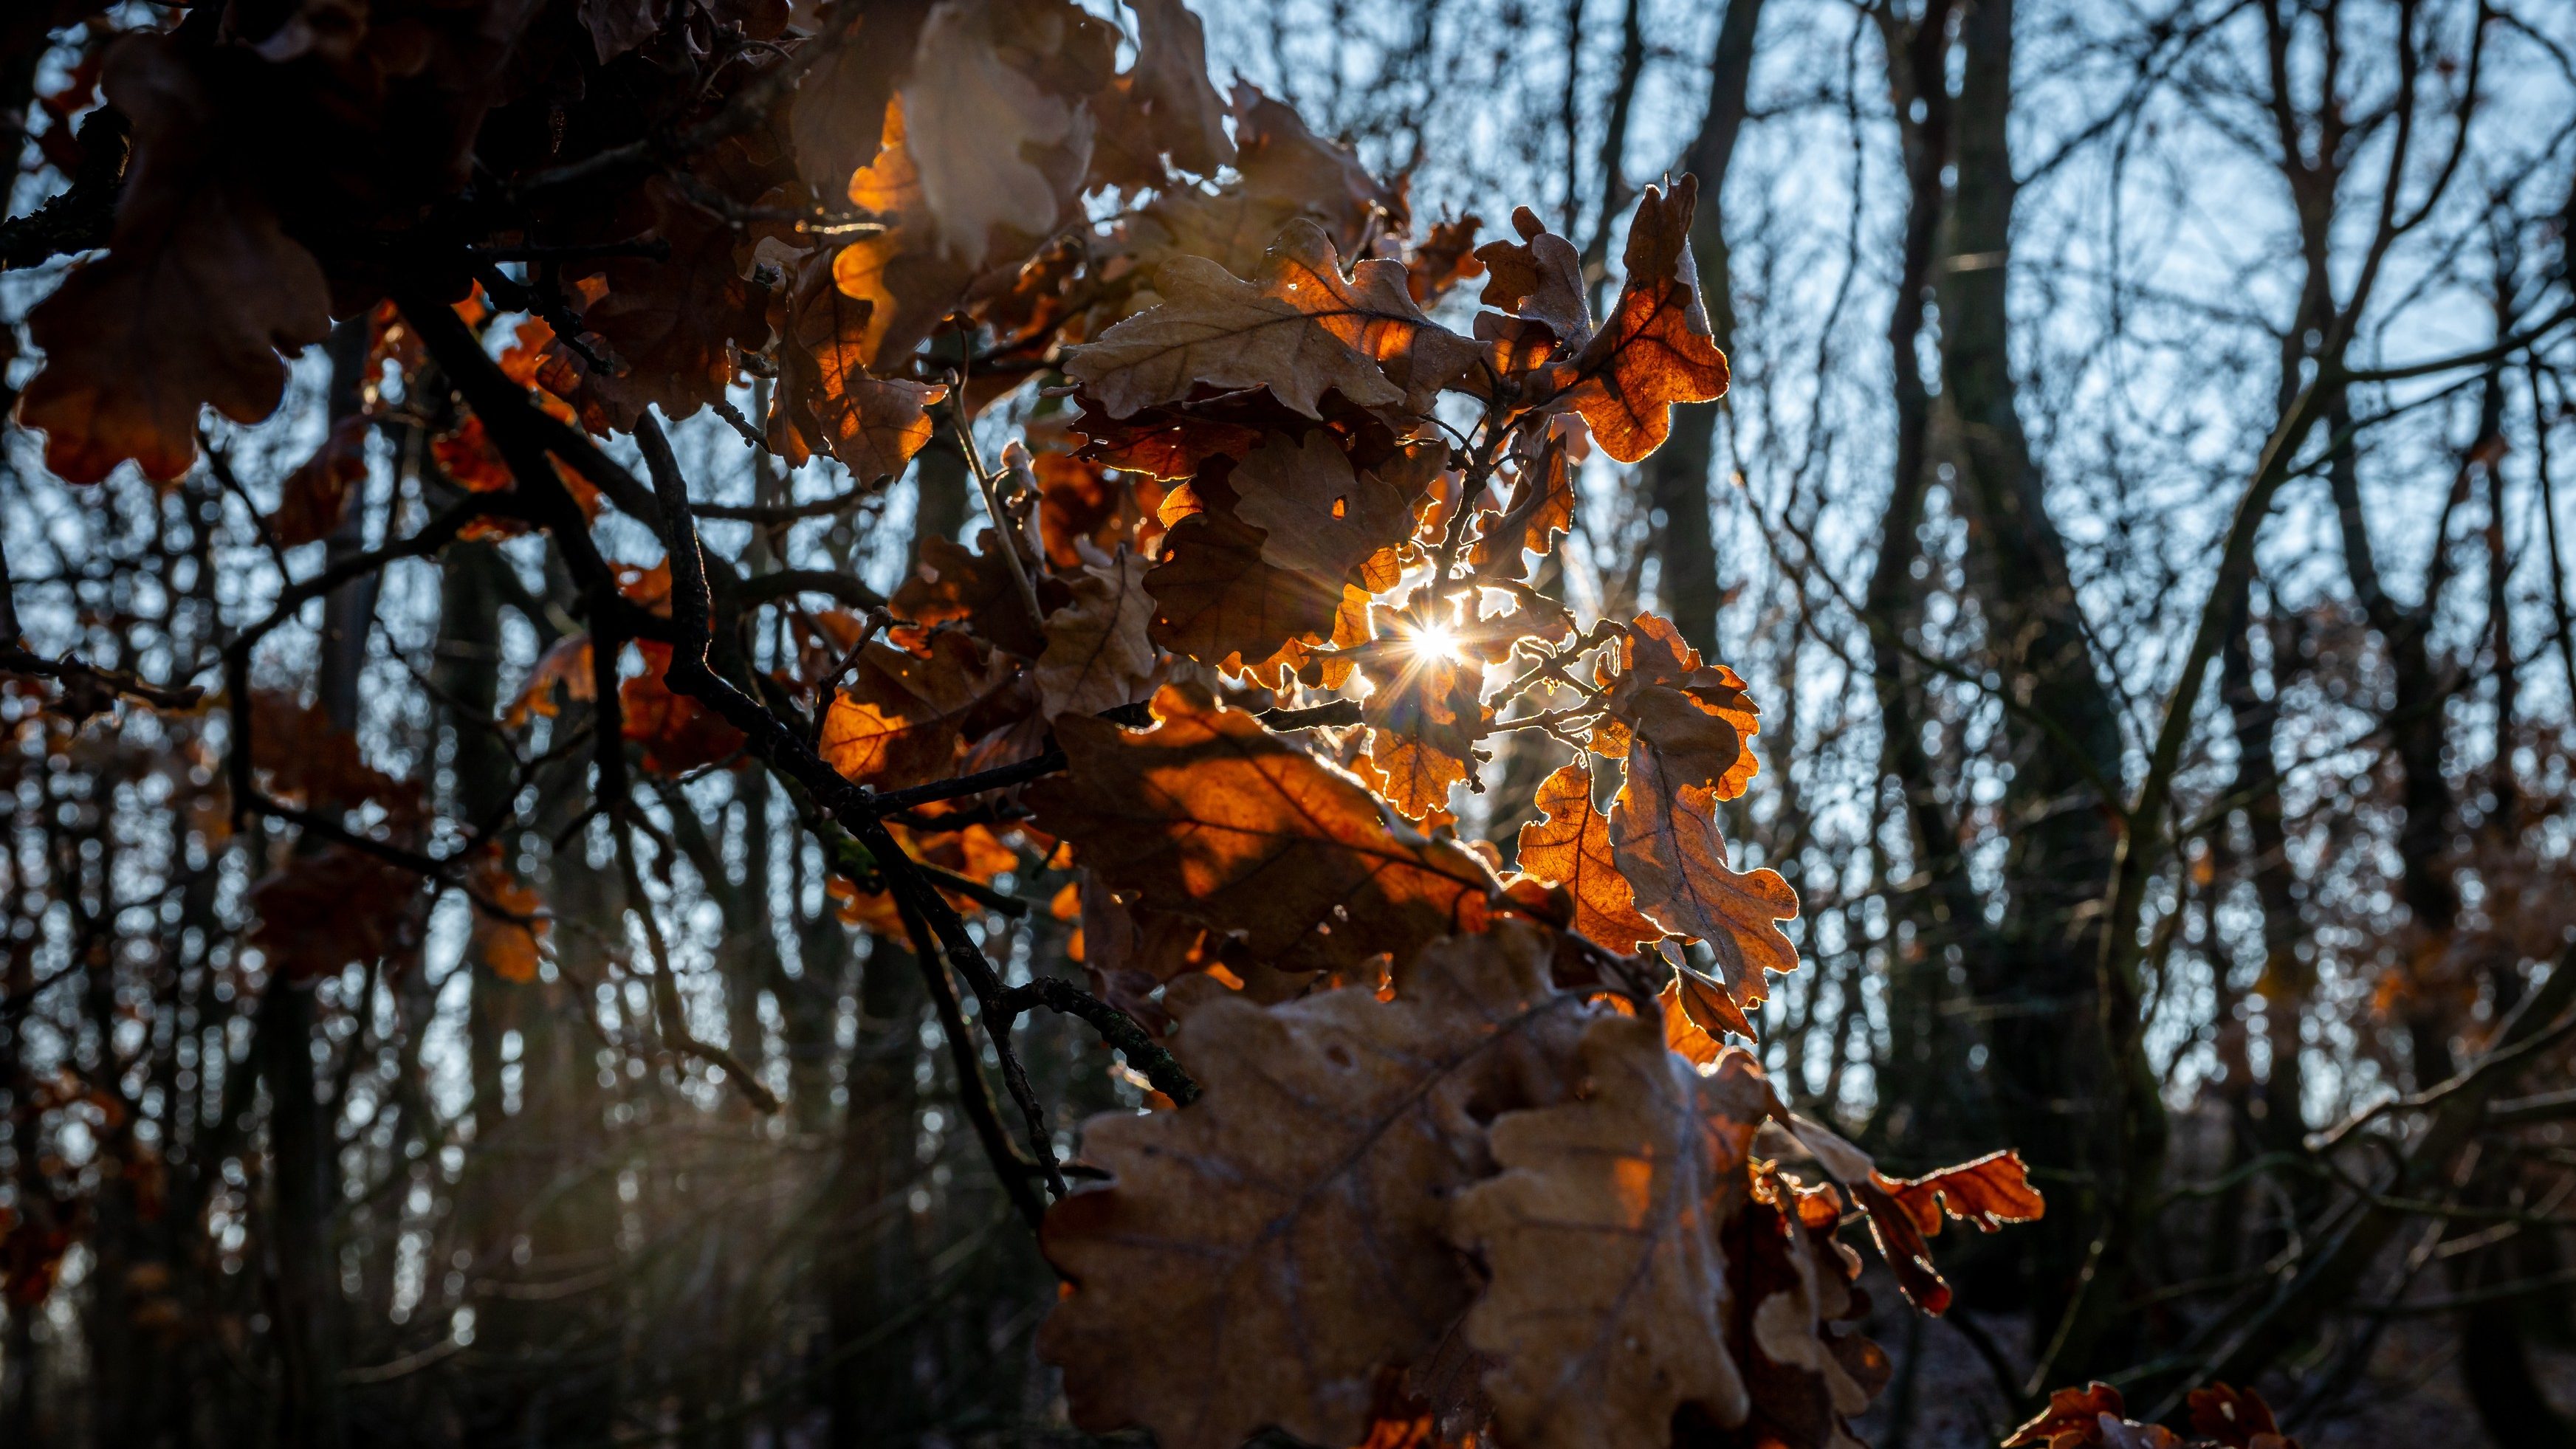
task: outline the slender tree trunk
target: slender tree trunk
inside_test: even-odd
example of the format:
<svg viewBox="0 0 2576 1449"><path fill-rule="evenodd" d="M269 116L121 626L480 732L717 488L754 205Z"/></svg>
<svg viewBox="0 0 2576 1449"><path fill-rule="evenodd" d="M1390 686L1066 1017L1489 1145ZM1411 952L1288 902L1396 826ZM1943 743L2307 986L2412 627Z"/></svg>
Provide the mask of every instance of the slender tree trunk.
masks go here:
<svg viewBox="0 0 2576 1449"><path fill-rule="evenodd" d="M2060 1192L2029 1256L2042 1324L2078 1291L2107 1207L2149 1193L2162 1161L2164 1128L2152 1073L2136 1034L2102 1018L2100 905L2109 891L2117 842L2104 817L2121 806L2093 782L2119 780L2122 758L2117 712L2091 657L2062 538L2049 512L2021 422L2010 356L2009 264L2016 186L2007 134L2012 98L2014 8L2010 0L1979 0L1963 13L1950 254L1941 281L1943 408L1956 425L1958 490L1970 523L1971 582L2000 675L2027 710L2002 716L2014 768L2004 799L2009 835L2004 870L2008 901L1995 949L1971 953L1967 971L1990 1017L1988 1072L2011 1139L2038 1168L2091 1177L2104 1200ZM2087 1311L2109 1314L2125 1264L2097 1264ZM2092 1366L2081 1352L2058 1369L2076 1373Z"/></svg>
<svg viewBox="0 0 2576 1449"><path fill-rule="evenodd" d="M1715 620L1720 598L1709 509L1721 402L1677 406L1669 439L1643 465L1656 528L1653 537L1659 568L1658 594L1687 641L1706 654L1715 648ZM1684 164L1699 179L1699 201L1690 236L1694 263L1717 346L1732 354L1735 317L1722 203L1725 180L1747 109L1747 91L1763 0L1729 0L1712 57L1708 98L1703 123Z"/></svg>

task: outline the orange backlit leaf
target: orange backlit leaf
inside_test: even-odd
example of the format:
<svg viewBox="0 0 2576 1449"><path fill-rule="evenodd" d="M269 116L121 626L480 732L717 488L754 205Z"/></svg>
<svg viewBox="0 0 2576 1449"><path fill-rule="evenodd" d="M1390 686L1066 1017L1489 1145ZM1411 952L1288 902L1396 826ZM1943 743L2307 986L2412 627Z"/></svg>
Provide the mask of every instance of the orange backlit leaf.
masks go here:
<svg viewBox="0 0 2576 1449"><path fill-rule="evenodd" d="M1541 783L1530 804L1537 817L1520 827L1517 856L1520 869L1535 878L1565 887L1575 906L1571 929L1617 953L1628 954L1665 934L1635 909L1634 890L1615 865L1606 814L1595 804L1592 775L1582 762L1560 767Z"/></svg>
<svg viewBox="0 0 2576 1449"><path fill-rule="evenodd" d="M1689 236L1697 179L1685 174L1668 195L1649 185L1640 201L1625 250L1626 281L1611 314L1577 356L1562 366L1560 402L1579 410L1606 454L1623 463L1639 462L1661 444L1670 431L1669 408L1676 403L1713 400L1724 395L1729 381L1727 361L1715 344L1700 296Z"/></svg>
<svg viewBox="0 0 2576 1449"><path fill-rule="evenodd" d="M1797 968L1796 949L1776 923L1798 915L1797 895L1775 870L1737 871L1730 867L1710 788L1676 780L1653 746L1640 739L1629 751L1626 780L1611 815L1610 832L1618 871L1635 887L1639 911L1670 933L1708 942L1726 993L1739 1012L1749 1014L1767 997L1767 974L1787 974Z"/></svg>

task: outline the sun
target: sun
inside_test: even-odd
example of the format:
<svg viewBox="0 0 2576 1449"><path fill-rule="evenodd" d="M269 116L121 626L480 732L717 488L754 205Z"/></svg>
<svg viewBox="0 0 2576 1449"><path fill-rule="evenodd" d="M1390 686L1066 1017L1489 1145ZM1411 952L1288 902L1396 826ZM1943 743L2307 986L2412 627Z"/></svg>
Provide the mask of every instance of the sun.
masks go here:
<svg viewBox="0 0 2576 1449"><path fill-rule="evenodd" d="M1435 624L1411 633L1406 642L1408 648L1417 658L1425 660L1436 659L1456 663L1460 657L1460 642L1455 632L1446 626Z"/></svg>

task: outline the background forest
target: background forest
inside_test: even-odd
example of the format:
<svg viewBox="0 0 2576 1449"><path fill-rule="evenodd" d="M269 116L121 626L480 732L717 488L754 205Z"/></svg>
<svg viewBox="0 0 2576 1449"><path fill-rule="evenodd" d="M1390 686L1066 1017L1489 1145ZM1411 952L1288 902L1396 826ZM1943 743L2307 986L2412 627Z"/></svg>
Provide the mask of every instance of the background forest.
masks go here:
<svg viewBox="0 0 2576 1449"><path fill-rule="evenodd" d="M1991 1445L2052 1390L2115 1383L2139 1420L2187 1421L2186 1391L2257 1387L2305 1446L2576 1446L2576 9L2546 0L22 0L0 8L0 1445L937 1445L1096 1443L1040 1326L1060 1297L1031 1223L1051 1158L1079 1190L1092 1114L1174 1113L1165 1002L1210 976L1265 1002L1363 978L1249 952L1122 974L1071 787L938 784L1117 732L1047 728L1061 694L1134 711L1006 634L1224 512L1092 411L1113 383L1068 348L1134 322L1139 279L1170 253L1249 275L1302 218L1332 257L1386 259L1433 319L1492 342L1479 318L1514 267L1564 254L1489 319L1617 318L1649 285L1680 287L1725 360L1638 461L1589 405L1458 488L1422 482L1444 578L1471 515L1517 526L1553 475L1563 517L1491 578L1596 642L1642 610L1759 705L1758 777L1712 807L1741 868L1794 886L1799 970L1769 979L1723 945L1665 945L1714 983L1785 1112L1864 1148L1889 1175L2013 1148L2047 1212L1939 1241L1945 1314L1865 1251L1901 1229L1841 1226L1869 1263L1851 1321L1884 1349L1884 1388L1793 1432L1684 1422L1676 1442ZM1460 775L1410 789L1307 653L1251 685L1157 633L1154 682L1200 683L1352 768L1434 843L1487 840L1499 870L1564 803L1559 718L1455 746ZM823 820L833 803L702 707L672 640L707 625L708 587L674 547L696 500L719 653L779 720L857 779L932 740L883 827L928 869L916 897ZM958 268L890 173L940 127L1023 127L989 179L1046 196L960 202L1013 241ZM907 672L968 632L1026 660L1043 710ZM176 396L168 359L244 372L227 319L295 315L254 329L254 381ZM1454 1442L1446 1402L1377 1414L1369 1443ZM254 264L262 246L322 258L299 312ZM925 713L879 736L842 724L900 684ZM1584 676L1524 681L1523 707L1580 714ZM109 285L150 287L123 330L78 320ZM99 418L152 413L158 435L104 453ZM2061 1445L2163 1442L2071 1418ZM317 81L313 112L227 99Z"/></svg>

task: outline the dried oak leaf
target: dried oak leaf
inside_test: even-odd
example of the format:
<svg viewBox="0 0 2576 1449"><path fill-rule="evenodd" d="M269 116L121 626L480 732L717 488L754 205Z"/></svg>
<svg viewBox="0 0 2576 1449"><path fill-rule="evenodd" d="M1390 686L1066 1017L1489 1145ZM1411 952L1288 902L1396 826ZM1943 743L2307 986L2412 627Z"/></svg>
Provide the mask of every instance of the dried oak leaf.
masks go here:
<svg viewBox="0 0 2576 1449"><path fill-rule="evenodd" d="M1073 213L1089 162L1093 120L1082 99L1107 83L1114 68L1115 30L1063 0L941 0L921 25L910 78L900 87L910 153L941 251L979 269L1002 259L1024 257Z"/></svg>
<svg viewBox="0 0 2576 1449"><path fill-rule="evenodd" d="M253 765L274 792L322 812L347 813L374 802L398 825L416 822L426 806L417 784L367 765L355 735L340 729L324 710L305 705L290 691L254 690L248 717Z"/></svg>
<svg viewBox="0 0 2576 1449"><path fill-rule="evenodd" d="M873 377L866 369L867 325L874 308L845 294L834 283L829 262L819 255L807 263L798 280L778 354L779 377L767 426L769 445L794 467L818 451L833 457L850 469L853 483L864 487L898 475L936 430L927 410L948 395L945 386Z"/></svg>
<svg viewBox="0 0 2576 1449"><path fill-rule="evenodd" d="M1153 602L1144 585L1148 561L1123 549L1103 565L1087 565L1071 586L1075 602L1050 614L1043 625L1047 643L1032 672L1042 711L1050 718L1065 713L1092 715L1141 699L1155 670L1158 655L1148 632Z"/></svg>
<svg viewBox="0 0 2576 1449"><path fill-rule="evenodd" d="M1158 252L1209 258L1237 274L1249 271L1285 226L1301 218L1314 222L1344 251L1362 250L1375 234L1403 232L1408 214L1401 182L1390 188L1373 177L1350 150L1315 136L1294 107L1266 96L1250 84L1238 81L1232 99L1236 125L1235 177L1212 191L1191 187L1167 187L1141 211L1140 250L1150 261Z"/></svg>
<svg viewBox="0 0 2576 1449"><path fill-rule="evenodd" d="M1085 564L1084 543L1106 553L1125 545L1143 553L1163 532L1155 513L1165 491L1153 478L1118 473L1091 459L1058 452L1038 452L1030 465L1039 487L1037 517L1040 542L1051 568L1067 573Z"/></svg>
<svg viewBox="0 0 2576 1449"><path fill-rule="evenodd" d="M931 635L926 656L872 641L863 651L848 687L831 704L820 739L820 752L844 777L878 789L902 788L949 775L967 725L977 710L1015 678L1010 665L961 633L943 632Z"/></svg>
<svg viewBox="0 0 2576 1449"><path fill-rule="evenodd" d="M562 354L579 380L571 398L588 422L603 421L620 430L631 429L645 406L654 406L676 420L723 399L736 371L735 354L762 350L770 338L767 289L746 278L737 260L738 237L730 224L686 199L672 183L656 179L645 187L654 215L653 233L670 246L668 258L616 257L568 267L565 276L589 299L581 312L582 328L606 341L625 372L601 373L569 351Z"/></svg>
<svg viewBox="0 0 2576 1449"><path fill-rule="evenodd" d="M1628 752L1627 777L1610 817L1614 862L1636 891L1639 911L1672 934L1709 943L1727 996L1745 1017L1768 996L1766 973L1786 974L1797 969L1796 949L1776 923L1798 915L1797 895L1776 871L1737 872L1729 867L1727 845L1718 827L1712 790L1677 779L1652 744L1639 739Z"/></svg>
<svg viewBox="0 0 2576 1449"><path fill-rule="evenodd" d="M1825 1449L1865 1449L1849 1431L1848 1419L1864 1412L1891 1374L1884 1351L1851 1327L1868 1313L1866 1299L1851 1287L1862 1267L1857 1256L1834 1239L1841 1201L1829 1184L1806 1190L1768 1170L1755 1172L1751 1200L1726 1242L1735 1255L1730 1274L1736 1293L1730 1341L1738 1347L1750 1402L1740 1442ZM1729 1058L1745 1055L1730 1047Z"/></svg>
<svg viewBox="0 0 2576 1449"><path fill-rule="evenodd" d="M799 81L786 126L800 174L813 196L827 203L845 195L853 173L871 163L878 153L887 106L901 73L913 55L932 0L876 0L865 6L839 6L819 43L828 46Z"/></svg>
<svg viewBox="0 0 2576 1449"><path fill-rule="evenodd" d="M1200 21L1178 0L1136 0L1137 56L1134 67L1090 103L1099 123L1092 163L1092 184L1128 187L1161 187L1169 181L1161 159L1193 175L1211 177L1236 160L1236 148L1223 127L1228 109L1208 78L1204 32Z"/></svg>
<svg viewBox="0 0 2576 1449"><path fill-rule="evenodd" d="M848 178L849 204L882 220L887 230L842 248L832 263L837 287L872 307L859 339L862 359L872 372L893 372L992 267L1015 267L1076 210L1090 149L1091 119L1081 100L1107 82L1114 66L1114 31L1061 0L942 0L921 23L908 78L885 107L880 148L871 162Z"/></svg>
<svg viewBox="0 0 2576 1449"><path fill-rule="evenodd" d="M1492 1113L1561 1100L1564 1059L1588 1009L1548 984L1545 939L1530 927L1511 926L1400 957L1390 1001L1350 988L1265 1007L1221 991L1186 1013L1172 1046L1205 1095L1185 1110L1095 1118L1085 1126L1084 1155L1113 1174L1112 1186L1075 1193L1050 1211L1040 1242L1072 1286L1038 1334L1040 1356L1061 1366L1075 1424L1094 1431L1143 1424L1165 1449L1231 1449L1267 1425L1314 1444L1353 1444L1368 1424L1379 1371L1425 1359L1474 1291L1466 1270L1442 1239L1448 1195L1490 1172L1482 1121Z"/></svg>
<svg viewBox="0 0 2576 1449"><path fill-rule="evenodd" d="M1713 787L1717 801L1739 797L1759 769L1746 741L1759 730L1759 714L1740 677L1724 665L1706 665L1669 619L1642 613L1625 632L1620 644L1620 669L1606 696L1611 717L1658 750L1663 765L1677 783Z"/></svg>
<svg viewBox="0 0 2576 1449"><path fill-rule="evenodd" d="M1226 479L1235 494L1234 516L1264 532L1260 556L1274 567L1302 572L1337 585L1354 570L1367 566L1357 582L1375 593L1393 587L1398 580L1397 549L1412 533L1413 518L1402 493L1373 473L1358 473L1330 429L1315 428L1301 440L1270 433L1231 470Z"/></svg>
<svg viewBox="0 0 2576 1449"><path fill-rule="evenodd" d="M1671 404L1712 400L1725 395L1729 380L1727 360L1717 346L1701 300L1688 236L1698 182L1685 174L1668 195L1649 185L1641 198L1623 255L1627 278L1612 313L1575 358L1559 365L1560 404L1577 409L1606 453L1621 463L1639 462L1661 444L1669 432Z"/></svg>
<svg viewBox="0 0 2576 1449"><path fill-rule="evenodd" d="M1479 302L1526 320L1538 322L1548 328L1547 344L1580 347L1591 337L1593 325L1585 295L1580 254L1571 242L1546 230L1534 212L1525 206L1515 208L1511 222L1522 241L1496 240L1476 249L1473 255L1488 277Z"/></svg>
<svg viewBox="0 0 2576 1449"><path fill-rule="evenodd" d="M1474 661L1427 653L1405 658L1390 678L1381 679L1363 703L1363 719L1369 728L1367 757L1371 773L1383 782L1379 791L1406 818L1419 821L1444 810L1453 786L1466 780L1473 750L1490 712L1481 702L1482 667Z"/></svg>
<svg viewBox="0 0 2576 1449"><path fill-rule="evenodd" d="M1503 1114L1492 1125L1490 1148L1503 1172L1458 1194L1451 1221L1453 1241L1483 1262L1491 1279L1464 1321L1467 1342L1489 1363L1481 1379L1502 1441L1520 1449L1613 1449L1669 1442L1674 1415L1687 1403L1726 1427L1745 1421L1747 1388L1725 1341L1732 1291L1723 1236L1744 1200L1746 1155L1768 1091L1744 1054L1731 1054L1703 1077L1666 1049L1658 1023L1620 1015L1592 1022L1579 1045L1580 1074L1589 1089L1579 1101Z"/></svg>
<svg viewBox="0 0 2576 1449"><path fill-rule="evenodd" d="M322 270L310 252L286 234L270 204L237 169L239 160L224 145L217 104L171 37L127 36L108 53L101 83L108 100L132 120L134 147L105 258L79 266L27 316L32 338L47 360L20 398L18 421L46 433L46 468L69 483L96 483L129 458L157 482L180 479L195 462L199 409L209 405L236 422L255 423L275 410L287 378L285 358L324 338L330 327L330 296Z"/></svg>
<svg viewBox="0 0 2576 1449"><path fill-rule="evenodd" d="M2002 1449L2088 1449L2106 1444L2105 1426L2115 1430L2126 1425L2124 1396L2112 1385L2094 1382L2081 1389L2070 1387L2054 1391L2047 1406L2004 1441Z"/></svg>
<svg viewBox="0 0 2576 1449"><path fill-rule="evenodd" d="M1095 872L1083 871L1076 892L1079 956L1096 994L1121 1008L1158 1035L1168 1029L1169 1017L1152 993L1177 977L1204 968L1214 957L1201 951L1208 931L1197 922L1173 913L1122 903Z"/></svg>
<svg viewBox="0 0 2576 1449"><path fill-rule="evenodd" d="M1381 804L1351 777L1297 749L1245 713L1223 707L1195 686L1165 686L1153 700L1157 727L1134 733L1093 717L1060 716L1055 726L1069 769L1028 789L1039 827L1074 844L1079 862L1145 904L1241 932L1255 958L1293 970L1353 969L1382 951L1402 960L1439 935L1484 929L1495 881L1482 859L1462 848L1393 829Z"/></svg>
<svg viewBox="0 0 2576 1449"><path fill-rule="evenodd" d="M1535 456L1521 458L1508 501L1499 517L1484 525L1469 557L1480 579L1517 582L1526 574L1525 554L1553 555L1557 537L1572 530L1575 501L1570 450L1563 428L1550 427Z"/></svg>
<svg viewBox="0 0 2576 1449"><path fill-rule="evenodd" d="M1561 767L1541 783L1530 805L1539 816L1520 827L1517 851L1518 868L1530 876L1566 888L1574 904L1573 931L1617 953L1630 955L1641 945L1662 939L1664 932L1635 909L1634 890L1615 865L1606 814L1595 804L1591 771L1580 762Z"/></svg>
<svg viewBox="0 0 2576 1449"><path fill-rule="evenodd" d="M1443 297L1461 280L1483 274L1485 266L1474 254L1474 239L1482 221L1472 213L1463 218L1434 222L1427 237L1413 249L1406 266L1407 290L1416 302L1428 306Z"/></svg>
<svg viewBox="0 0 2576 1449"><path fill-rule="evenodd" d="M474 915L469 947L501 979L522 985L536 980L542 956L541 944L551 932L551 921L539 915L545 905L539 893L516 878L494 852L479 863L474 875Z"/></svg>
<svg viewBox="0 0 2576 1449"><path fill-rule="evenodd" d="M1150 628L1154 643L1213 667L1276 679L1284 649L1333 637L1346 590L1341 581L1271 564L1262 556L1267 534L1227 512L1198 512L1179 519L1165 535L1161 557L1145 579L1157 607Z"/></svg>
<svg viewBox="0 0 2576 1449"><path fill-rule="evenodd" d="M907 622L888 633L894 642L923 655L929 651L930 626L963 620L982 639L1022 658L1037 658L1047 645L1037 620L1033 620L1001 549L1006 546L997 533L988 528L978 535L974 552L944 536L925 539L915 571L892 595L887 605L894 616ZM1051 581L1039 580L1040 603L1046 603L1055 586Z"/></svg>
<svg viewBox="0 0 2576 1449"><path fill-rule="evenodd" d="M1128 417L1144 407L1181 402L1203 387L1223 390L1266 388L1278 401L1309 418L1322 419L1321 397L1332 390L1362 408L1403 404L1409 395L1352 339L1368 321L1331 289L1313 283L1308 265L1297 258L1288 236L1265 257L1263 282L1246 282L1205 256L1181 255L1164 262L1154 276L1161 304L1111 326L1095 342L1068 349L1063 371L1113 418ZM1399 267L1394 290L1402 295Z"/></svg>
<svg viewBox="0 0 2576 1449"><path fill-rule="evenodd" d="M642 764L647 771L664 775L678 775L734 758L746 743L740 731L691 696L676 693L667 682L667 671L673 655L672 645L654 640L637 640L645 666L642 674L624 679L619 688L623 739L642 745Z"/></svg>
<svg viewBox="0 0 2576 1449"><path fill-rule="evenodd" d="M2025 1165L2015 1150L2000 1151L1914 1179L1896 1179L1879 1172L1868 1155L1821 1123L1779 1112L1784 1127L1846 1188L1869 1218L1875 1242L1909 1300L1934 1316L1945 1312L1953 1293L1934 1265L1927 1240L1941 1230L1944 1212L1990 1233L2005 1224L2038 1220L2045 1212L2045 1200L2027 1181Z"/></svg>
<svg viewBox="0 0 2576 1449"><path fill-rule="evenodd" d="M293 861L252 887L249 900L259 921L249 936L276 972L289 981L307 981L338 971L352 962L374 961L405 941L421 891L419 876L372 853L336 844L313 855Z"/></svg>
<svg viewBox="0 0 2576 1449"><path fill-rule="evenodd" d="M1318 318L1336 336L1374 360L1403 392L1407 410L1427 412L1438 392L1457 381L1482 358L1480 346L1428 319L1411 295L1405 264L1386 258L1359 258L1345 277L1335 243L1313 221L1291 221L1268 251L1269 288Z"/></svg>

